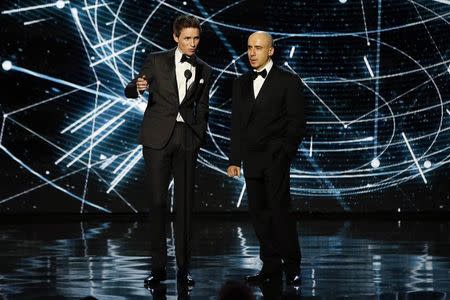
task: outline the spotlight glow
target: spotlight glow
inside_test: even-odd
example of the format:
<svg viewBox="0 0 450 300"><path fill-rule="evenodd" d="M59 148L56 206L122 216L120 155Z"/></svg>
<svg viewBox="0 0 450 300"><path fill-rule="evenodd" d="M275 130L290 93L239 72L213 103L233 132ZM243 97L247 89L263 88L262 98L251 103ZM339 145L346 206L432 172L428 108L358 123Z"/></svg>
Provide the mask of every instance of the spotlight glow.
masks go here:
<svg viewBox="0 0 450 300"><path fill-rule="evenodd" d="M5 71L9 71L12 67L12 65L11 61L7 60L2 63L2 67Z"/></svg>
<svg viewBox="0 0 450 300"><path fill-rule="evenodd" d="M65 2L62 0L58 0L56 3L56 7L59 9L61 9L65 7Z"/></svg>
<svg viewBox="0 0 450 300"><path fill-rule="evenodd" d="M371 163L372 168L376 169L377 168L380 166L380 162L379 159L376 158L372 160Z"/></svg>

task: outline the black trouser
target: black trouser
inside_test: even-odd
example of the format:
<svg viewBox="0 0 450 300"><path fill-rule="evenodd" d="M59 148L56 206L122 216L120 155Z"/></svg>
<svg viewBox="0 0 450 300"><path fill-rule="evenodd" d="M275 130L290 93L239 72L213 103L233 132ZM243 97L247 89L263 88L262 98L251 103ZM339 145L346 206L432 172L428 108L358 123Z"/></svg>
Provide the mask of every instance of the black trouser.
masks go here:
<svg viewBox="0 0 450 300"><path fill-rule="evenodd" d="M290 188L290 161L283 152L279 152L276 156L269 159L264 155L266 161L260 161L260 164L265 164L259 176L246 176L249 211L254 228L260 244L260 257L263 263L263 267L262 272L267 272L269 273L281 270L282 262L284 262L287 272L297 272L300 267L301 256L295 219L289 212L291 207ZM254 155L251 159L258 159L258 155Z"/></svg>
<svg viewBox="0 0 450 300"><path fill-rule="evenodd" d="M174 181L175 197L175 250L177 265L179 269L188 269L190 260L191 250L190 242L191 238L191 214L193 203L194 171L198 152L198 139L188 125L177 122L170 138L166 146L162 149L153 149L146 147L143 148L143 154L146 166L146 193L150 199L150 218L152 270L160 270L166 266L167 262L166 227L167 215L168 189L172 174Z"/></svg>

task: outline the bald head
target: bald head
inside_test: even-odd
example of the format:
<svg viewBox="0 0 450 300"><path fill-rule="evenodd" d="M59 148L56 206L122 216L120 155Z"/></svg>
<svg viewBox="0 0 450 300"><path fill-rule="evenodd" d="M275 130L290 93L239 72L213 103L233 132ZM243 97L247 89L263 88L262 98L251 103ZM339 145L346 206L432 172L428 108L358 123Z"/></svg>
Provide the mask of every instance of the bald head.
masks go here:
<svg viewBox="0 0 450 300"><path fill-rule="evenodd" d="M252 68L258 71L264 68L267 63L273 54L274 52L273 44L273 40L272 36L268 33L263 31L257 31L249 36L248 41L247 52L249 61Z"/></svg>
<svg viewBox="0 0 450 300"><path fill-rule="evenodd" d="M258 31L251 34L248 39L260 39L262 43L266 44L269 47L273 47L273 40L272 36L268 33L264 31Z"/></svg>

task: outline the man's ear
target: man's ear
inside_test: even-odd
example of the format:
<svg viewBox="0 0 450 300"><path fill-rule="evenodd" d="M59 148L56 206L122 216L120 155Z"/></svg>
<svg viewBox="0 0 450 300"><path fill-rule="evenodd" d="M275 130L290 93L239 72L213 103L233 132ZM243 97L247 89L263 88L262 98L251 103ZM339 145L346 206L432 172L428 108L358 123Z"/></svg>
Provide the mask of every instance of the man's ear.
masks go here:
<svg viewBox="0 0 450 300"><path fill-rule="evenodd" d="M175 34L176 33L173 33L173 38L174 40L178 45L179 39Z"/></svg>
<svg viewBox="0 0 450 300"><path fill-rule="evenodd" d="M269 56L272 57L274 53L274 49L272 46L269 50Z"/></svg>

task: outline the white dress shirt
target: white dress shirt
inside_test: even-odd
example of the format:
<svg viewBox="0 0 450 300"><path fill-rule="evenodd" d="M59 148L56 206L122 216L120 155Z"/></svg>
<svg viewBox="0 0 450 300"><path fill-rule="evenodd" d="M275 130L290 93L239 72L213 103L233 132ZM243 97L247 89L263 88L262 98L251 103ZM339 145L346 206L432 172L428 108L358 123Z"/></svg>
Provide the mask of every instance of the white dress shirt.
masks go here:
<svg viewBox="0 0 450 300"><path fill-rule="evenodd" d="M273 65L273 62L270 58L264 67L257 72L262 72L265 68L267 72L267 74L266 78L261 77L263 76L258 76L257 78L253 80L253 85L254 95L255 99L256 99L260 91L262 86L270 71ZM255 72L257 71L255 70L254 70Z"/></svg>
<svg viewBox="0 0 450 300"><path fill-rule="evenodd" d="M187 70L190 70L192 72L192 76L187 82L188 89L195 79L195 74L196 68L189 63L185 62L181 63L182 54L181 50L177 47L175 51L175 64L176 78L178 90L179 100L180 104L182 102L186 94L186 79L183 73ZM179 122L185 122L181 116L179 112L176 119Z"/></svg>

